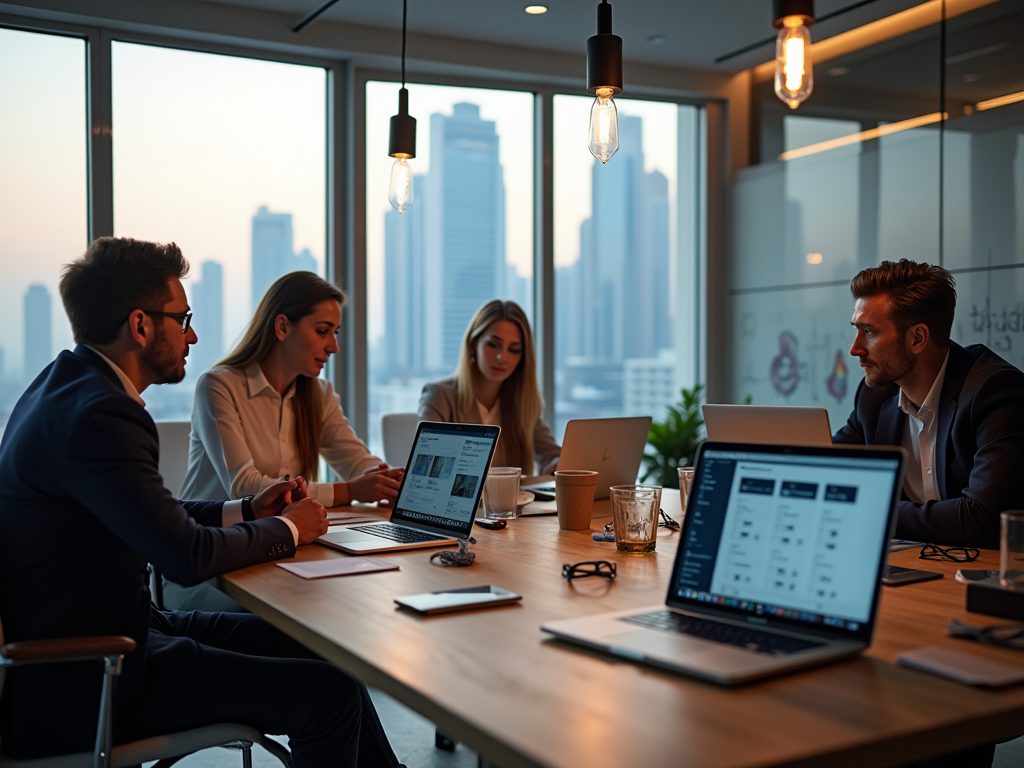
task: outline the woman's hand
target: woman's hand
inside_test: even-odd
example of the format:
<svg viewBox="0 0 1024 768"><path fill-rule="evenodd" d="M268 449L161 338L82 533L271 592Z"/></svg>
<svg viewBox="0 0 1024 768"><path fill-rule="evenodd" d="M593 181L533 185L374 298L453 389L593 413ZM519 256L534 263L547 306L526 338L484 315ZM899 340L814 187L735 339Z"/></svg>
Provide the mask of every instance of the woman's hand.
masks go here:
<svg viewBox="0 0 1024 768"><path fill-rule="evenodd" d="M381 462L376 469L370 470L359 477L344 483L335 483L335 505L349 504L353 501L377 502L384 506L390 506L396 499L404 472L404 468L391 468L388 464Z"/></svg>

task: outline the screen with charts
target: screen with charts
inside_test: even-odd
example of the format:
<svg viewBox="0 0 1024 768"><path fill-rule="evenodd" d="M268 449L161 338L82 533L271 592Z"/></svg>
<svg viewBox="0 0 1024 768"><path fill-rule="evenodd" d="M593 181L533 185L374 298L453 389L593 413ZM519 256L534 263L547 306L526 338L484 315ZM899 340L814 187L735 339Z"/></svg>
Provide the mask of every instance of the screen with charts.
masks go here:
<svg viewBox="0 0 1024 768"><path fill-rule="evenodd" d="M472 523L480 490L486 476L498 433L497 428L491 428L490 432L473 431L422 425L404 480L393 518L448 527L463 528Z"/></svg>
<svg viewBox="0 0 1024 768"><path fill-rule="evenodd" d="M708 450L691 505L684 550L676 572L675 595L751 612L855 630L870 617L880 559L885 554L890 509L899 472L899 460L893 459L766 454Z"/></svg>

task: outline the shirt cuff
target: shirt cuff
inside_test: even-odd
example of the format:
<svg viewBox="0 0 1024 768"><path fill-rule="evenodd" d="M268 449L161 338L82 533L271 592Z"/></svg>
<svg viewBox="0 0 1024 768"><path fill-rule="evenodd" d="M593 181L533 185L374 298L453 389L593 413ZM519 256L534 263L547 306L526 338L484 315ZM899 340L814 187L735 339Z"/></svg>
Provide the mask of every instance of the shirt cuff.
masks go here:
<svg viewBox="0 0 1024 768"><path fill-rule="evenodd" d="M335 506L335 500L334 483L330 482L309 483L312 488L307 488L307 491L312 490L311 496L321 503L326 509Z"/></svg>
<svg viewBox="0 0 1024 768"><path fill-rule="evenodd" d="M233 500L224 502L222 509L222 527L227 528L239 523L243 522L242 513L242 500Z"/></svg>
<svg viewBox="0 0 1024 768"><path fill-rule="evenodd" d="M273 518L279 520L287 525L291 531L296 548L299 546L299 533L296 525L286 517L276 516L278 517Z"/></svg>

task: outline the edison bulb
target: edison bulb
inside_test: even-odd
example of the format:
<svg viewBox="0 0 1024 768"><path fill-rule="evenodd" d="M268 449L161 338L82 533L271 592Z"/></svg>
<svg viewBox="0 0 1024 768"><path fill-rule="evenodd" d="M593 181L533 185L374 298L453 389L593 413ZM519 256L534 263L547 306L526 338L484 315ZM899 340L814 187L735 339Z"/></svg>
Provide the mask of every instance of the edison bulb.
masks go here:
<svg viewBox="0 0 1024 768"><path fill-rule="evenodd" d="M774 89L778 98L794 109L809 96L813 88L813 75L810 54L811 39L808 28L803 24L803 18L799 16L790 16L785 19L777 37L775 82Z"/></svg>
<svg viewBox="0 0 1024 768"><path fill-rule="evenodd" d="M607 163L617 150L619 146L617 110L612 97L612 90L607 88L601 88L596 91L596 98L591 110L589 130L589 149L592 154L603 163Z"/></svg>
<svg viewBox="0 0 1024 768"><path fill-rule="evenodd" d="M391 204L400 214L413 204L413 176L406 157L398 157L392 168L389 190L389 200Z"/></svg>

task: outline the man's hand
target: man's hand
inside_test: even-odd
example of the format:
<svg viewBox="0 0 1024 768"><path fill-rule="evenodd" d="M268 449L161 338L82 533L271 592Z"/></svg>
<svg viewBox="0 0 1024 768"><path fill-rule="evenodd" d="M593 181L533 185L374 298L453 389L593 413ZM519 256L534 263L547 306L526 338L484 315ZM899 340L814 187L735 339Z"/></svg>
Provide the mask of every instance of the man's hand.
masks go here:
<svg viewBox="0 0 1024 768"><path fill-rule="evenodd" d="M383 506L388 506L396 500L405 468L392 468L382 461L377 467L346 483L348 497L348 501L378 502Z"/></svg>
<svg viewBox="0 0 1024 768"><path fill-rule="evenodd" d="M281 514L285 507L306 497L306 481L300 476L290 480L276 482L254 497L251 503L252 510L255 518L258 519Z"/></svg>
<svg viewBox="0 0 1024 768"><path fill-rule="evenodd" d="M327 512L319 501L307 497L285 507L281 515L289 520L296 526L299 535L298 544L302 545L311 543L328 531Z"/></svg>

